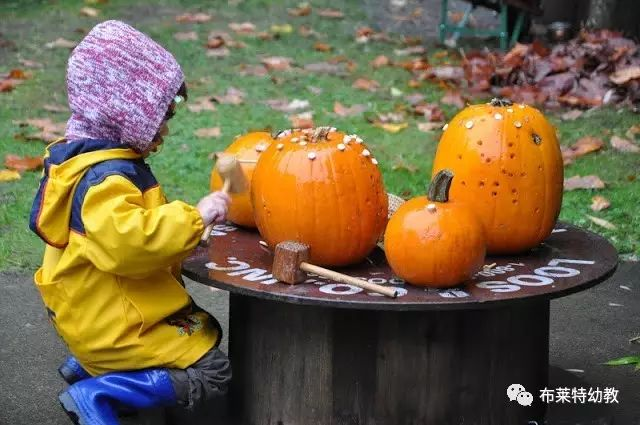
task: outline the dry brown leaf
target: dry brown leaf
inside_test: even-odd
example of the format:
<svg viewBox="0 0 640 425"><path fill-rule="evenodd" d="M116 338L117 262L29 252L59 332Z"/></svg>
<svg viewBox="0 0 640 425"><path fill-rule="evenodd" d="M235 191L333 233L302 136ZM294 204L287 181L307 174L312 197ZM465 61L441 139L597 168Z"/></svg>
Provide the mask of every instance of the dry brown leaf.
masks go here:
<svg viewBox="0 0 640 425"><path fill-rule="evenodd" d="M596 175L580 176L577 175L564 180L564 191L570 191L578 189L601 189L605 187L605 183Z"/></svg>
<svg viewBox="0 0 640 425"><path fill-rule="evenodd" d="M197 41L198 39L198 34L194 31L189 31L185 32L177 32L173 34L174 39L178 40L179 41Z"/></svg>
<svg viewBox="0 0 640 425"><path fill-rule="evenodd" d="M13 90L17 85L21 83L21 81L16 79L6 79L4 80L0 80L0 92L9 92Z"/></svg>
<svg viewBox="0 0 640 425"><path fill-rule="evenodd" d="M391 63L390 59L386 56L384 55L380 55L373 59L370 63L372 67L377 68L390 65Z"/></svg>
<svg viewBox="0 0 640 425"><path fill-rule="evenodd" d="M221 136L221 131L220 127L214 127L212 128L201 128L194 131L194 135L201 138L217 138Z"/></svg>
<svg viewBox="0 0 640 425"><path fill-rule="evenodd" d="M606 198L602 196L598 195L592 197L592 203L590 207L593 211L597 212L601 211L610 207L610 201Z"/></svg>
<svg viewBox="0 0 640 425"><path fill-rule="evenodd" d="M302 2L304 3L300 3L297 7L293 8L288 8L287 11L289 15L294 16L300 17L301 16L307 16L311 13L312 9L310 4L306 2Z"/></svg>
<svg viewBox="0 0 640 425"><path fill-rule="evenodd" d="M620 85L627 83L628 81L640 78L640 66L632 66L617 71L609 76L610 80L614 83Z"/></svg>
<svg viewBox="0 0 640 425"><path fill-rule="evenodd" d="M222 47L226 44L228 38L218 35L212 36L210 35L207 41L206 46L208 49L218 49Z"/></svg>
<svg viewBox="0 0 640 425"><path fill-rule="evenodd" d="M231 30L239 34L244 34L249 35L255 33L256 29L255 25L253 23L249 22L245 22L241 23L231 23L228 25Z"/></svg>
<svg viewBox="0 0 640 425"><path fill-rule="evenodd" d="M221 58L229 56L230 52L229 48L224 47L220 47L222 48L208 49L207 50L205 54L208 57Z"/></svg>
<svg viewBox="0 0 640 425"><path fill-rule="evenodd" d="M223 104L227 104L238 105L243 103L246 93L238 89L233 87L229 87L224 95L213 96L213 99L217 102Z"/></svg>
<svg viewBox="0 0 640 425"><path fill-rule="evenodd" d="M625 136L629 139L634 140L639 133L640 135L640 125L634 125L630 127L625 134Z"/></svg>
<svg viewBox="0 0 640 425"><path fill-rule="evenodd" d="M90 7L82 7L80 10L80 15L88 17L96 17L101 13L98 9Z"/></svg>
<svg viewBox="0 0 640 425"><path fill-rule="evenodd" d="M215 105L209 96L202 96L196 98L191 102L187 103L187 109L192 112L199 113L205 111L215 111L216 107Z"/></svg>
<svg viewBox="0 0 640 425"><path fill-rule="evenodd" d="M376 91L380 86L380 85L377 81L369 79L361 78L357 78L351 87L362 90L371 91Z"/></svg>
<svg viewBox="0 0 640 425"><path fill-rule="evenodd" d="M407 128L408 127L408 123L407 122L401 123L396 124L392 123L374 122L372 126L380 128L388 132L393 133L397 133Z"/></svg>
<svg viewBox="0 0 640 425"><path fill-rule="evenodd" d="M629 153L636 153L640 152L640 146L628 140L614 135L611 139L610 143L613 149L620 152Z"/></svg>
<svg viewBox="0 0 640 425"><path fill-rule="evenodd" d="M337 63L321 62L317 63L307 64L303 66L304 70L308 72L319 73L323 73L337 75L347 74L347 72L344 65Z"/></svg>
<svg viewBox="0 0 640 425"><path fill-rule="evenodd" d="M27 79L31 77L31 73L27 73L20 69L12 69L7 76L8 79L16 79L23 80Z"/></svg>
<svg viewBox="0 0 640 425"><path fill-rule="evenodd" d="M604 219L588 215L585 216L588 218L594 223L604 228L611 230L615 230L618 228L614 224Z"/></svg>
<svg viewBox="0 0 640 425"><path fill-rule="evenodd" d="M289 116L288 118L293 128L314 128L313 116L313 112L309 111L310 112L306 112Z"/></svg>
<svg viewBox="0 0 640 425"><path fill-rule="evenodd" d="M424 132L429 132L442 129L442 128L444 124L443 122L419 122L417 125L418 130Z"/></svg>
<svg viewBox="0 0 640 425"><path fill-rule="evenodd" d="M438 122L445 121L445 116L443 111L438 104L432 103L420 103L413 106L413 110L414 114L423 116L427 121Z"/></svg>
<svg viewBox="0 0 640 425"><path fill-rule="evenodd" d="M44 65L38 62L31 60L20 58L19 61L24 67L29 68L42 68Z"/></svg>
<svg viewBox="0 0 640 425"><path fill-rule="evenodd" d="M433 67L427 70L427 76L440 80L448 80L456 82L464 79L464 69L459 66L450 66L446 65L442 66Z"/></svg>
<svg viewBox="0 0 640 425"><path fill-rule="evenodd" d="M425 47L423 46L413 46L402 49L396 49L394 50L394 54L398 56L419 55L423 55L426 51Z"/></svg>
<svg viewBox="0 0 640 425"><path fill-rule="evenodd" d="M37 170L43 167L43 157L29 157L31 156L24 157L20 157L16 155L12 154L5 155L5 160L4 164L8 169L12 169L20 172Z"/></svg>
<svg viewBox="0 0 640 425"><path fill-rule="evenodd" d="M581 138L577 141L572 146L568 147L562 147L561 149L564 165L571 163L574 159L599 150L604 146L604 142L600 139L592 136L586 136Z"/></svg>
<svg viewBox="0 0 640 425"><path fill-rule="evenodd" d="M318 15L325 18L340 19L344 18L344 14L341 10L328 8L326 9L322 9L318 10Z"/></svg>
<svg viewBox="0 0 640 425"><path fill-rule="evenodd" d="M20 173L14 170L0 169L0 182L7 182L20 179L21 177Z"/></svg>
<svg viewBox="0 0 640 425"><path fill-rule="evenodd" d="M290 69L293 59L288 57L276 56L271 57L266 57L261 59L261 63L269 70L280 71L285 71Z"/></svg>
<svg viewBox="0 0 640 425"><path fill-rule="evenodd" d="M424 100L425 96L423 94L419 93L413 93L405 96L405 100L411 105L416 105L420 103Z"/></svg>
<svg viewBox="0 0 640 425"><path fill-rule="evenodd" d="M20 135L19 138L26 140L40 140L49 143L61 138L64 134L66 129L66 123L63 122L59 123L55 123L48 118L44 119L28 119L21 121L13 121L21 127L32 126L40 129L42 131L25 135Z"/></svg>
<svg viewBox="0 0 640 425"><path fill-rule="evenodd" d="M314 48L316 51L325 52L329 52L333 49L332 48L329 44L325 43L318 42L314 44Z"/></svg>
<svg viewBox="0 0 640 425"><path fill-rule="evenodd" d="M71 41L63 38L59 38L51 42L45 44L45 47L49 49L58 48L63 48L72 49L76 47L77 43L78 42Z"/></svg>
<svg viewBox="0 0 640 425"><path fill-rule="evenodd" d="M583 115L584 111L578 109L574 109L566 112L561 115L561 119L565 121L572 121L578 118Z"/></svg>
<svg viewBox="0 0 640 425"><path fill-rule="evenodd" d="M297 99L290 101L287 99L270 99L264 102L265 104L275 110L287 113L292 113L304 109L308 108L310 105L309 101L305 100Z"/></svg>
<svg viewBox="0 0 640 425"><path fill-rule="evenodd" d="M179 15L175 18L176 22L181 23L205 23L211 21L211 15L204 13L187 13Z"/></svg>
<svg viewBox="0 0 640 425"><path fill-rule="evenodd" d="M454 106L460 109L464 108L465 104L466 104L460 92L456 90L448 90L441 100L441 103Z"/></svg>
<svg viewBox="0 0 640 425"><path fill-rule="evenodd" d="M395 171L399 171L404 170L412 174L416 173L418 169L414 164L408 163L403 159L405 158L399 158L392 166L392 170Z"/></svg>
<svg viewBox="0 0 640 425"><path fill-rule="evenodd" d="M361 114L367 110L367 106L360 104L356 104L349 107L344 106L339 102L335 102L333 110L335 114L341 117L348 117Z"/></svg>
<svg viewBox="0 0 640 425"><path fill-rule="evenodd" d="M249 65L243 64L239 66L239 74L243 76L247 75L261 77L267 76L269 73L264 65Z"/></svg>
<svg viewBox="0 0 640 425"><path fill-rule="evenodd" d="M58 113L66 113L70 112L68 107L63 105L50 104L46 104L44 105L43 105L42 109L49 112Z"/></svg>
<svg viewBox="0 0 640 425"><path fill-rule="evenodd" d="M408 86L411 88L419 88L422 86L422 82L419 81L414 79L412 79L408 81Z"/></svg>

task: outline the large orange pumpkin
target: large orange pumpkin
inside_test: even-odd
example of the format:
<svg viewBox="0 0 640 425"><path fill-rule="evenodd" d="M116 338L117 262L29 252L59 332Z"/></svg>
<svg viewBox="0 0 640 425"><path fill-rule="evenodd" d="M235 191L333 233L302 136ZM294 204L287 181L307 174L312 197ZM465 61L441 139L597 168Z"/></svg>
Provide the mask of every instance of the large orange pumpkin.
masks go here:
<svg viewBox="0 0 640 425"><path fill-rule="evenodd" d="M311 262L318 265L340 266L358 262L365 258L375 246L387 223L387 197L377 162L359 137L347 135L332 128L323 127L315 129L286 131L280 134L267 150L262 154L253 175L252 196L257 226L262 236L271 247L284 240L293 240L310 245Z"/></svg>
<svg viewBox="0 0 640 425"><path fill-rule="evenodd" d="M435 177L429 188L428 196L417 197L402 204L389 220L384 239L385 253L389 264L396 274L411 284L428 287L452 287L471 279L482 268L486 250L483 225L474 212L466 205L447 199L453 175L449 170L441 170Z"/></svg>
<svg viewBox="0 0 640 425"><path fill-rule="evenodd" d="M457 114L445 128L438 147L433 166L433 174L444 168L452 170L456 176L451 188L451 200L468 203L478 214L485 226L488 252L492 254L514 254L533 248L550 235L560 211L563 191L563 163L555 129L537 109L521 104L515 104L503 99L495 99L488 104L470 106Z"/></svg>
<svg viewBox="0 0 640 425"><path fill-rule="evenodd" d="M241 166L248 185L247 190L241 193L234 193L230 195L232 200L228 214L229 221L245 227L256 228L250 196L250 186L255 165L255 163L247 162L241 162ZM224 152L229 154L236 155L241 160L256 161L262 152L266 150L273 140L270 132L257 131L239 136L226 148ZM223 186L223 182L221 177L214 167L214 169L211 174L210 187L212 191L220 190Z"/></svg>

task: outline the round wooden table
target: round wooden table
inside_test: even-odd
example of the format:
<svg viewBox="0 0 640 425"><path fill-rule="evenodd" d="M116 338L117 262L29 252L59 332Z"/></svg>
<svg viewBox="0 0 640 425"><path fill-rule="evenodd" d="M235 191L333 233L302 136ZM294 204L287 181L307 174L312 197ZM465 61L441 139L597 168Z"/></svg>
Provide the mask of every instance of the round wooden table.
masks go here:
<svg viewBox="0 0 640 425"><path fill-rule="evenodd" d="M377 248L363 263L339 271L377 283L397 286L401 296L393 299L312 276L305 283L293 286L277 282L271 275L272 253L260 243L260 234L227 225L216 225L208 248L199 248L183 263L183 273L194 281L230 291L229 353L234 372L230 394L231 412L236 424L265 425L362 425L482 424L513 425L543 420L546 406L538 395L547 386L550 300L589 288L611 276L617 265L617 251L604 238L573 226L560 223L545 242L526 255L487 258L486 263L496 265L477 274L474 280L459 288L447 290L428 290L408 285L393 275L385 260L384 253ZM510 384L521 384L534 397L532 406L524 406L506 395Z"/></svg>

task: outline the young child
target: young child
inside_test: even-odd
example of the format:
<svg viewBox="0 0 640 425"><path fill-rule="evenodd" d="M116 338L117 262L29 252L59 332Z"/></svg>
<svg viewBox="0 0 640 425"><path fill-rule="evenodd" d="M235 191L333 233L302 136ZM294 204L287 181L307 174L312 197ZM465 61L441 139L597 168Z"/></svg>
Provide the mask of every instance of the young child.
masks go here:
<svg viewBox="0 0 640 425"><path fill-rule="evenodd" d="M216 320L196 306L180 282L179 263L195 248L207 224L225 220L229 199L222 191L205 196L195 207L180 201L168 202L144 158L157 149L168 131L167 122L175 112L176 103L187 97L182 70L172 55L145 35L122 22L108 21L95 26L73 52L68 62L67 79L69 103L72 113L67 125L65 139L49 145L45 157L45 170L31 211L30 228L47 243L42 266L35 274L35 282L42 296L49 318L73 355L59 370L72 385L59 395L60 402L76 424L118 424L115 406L123 405L137 408L178 405L192 408L216 395L225 393L231 374L228 358L217 347L223 334Z"/></svg>

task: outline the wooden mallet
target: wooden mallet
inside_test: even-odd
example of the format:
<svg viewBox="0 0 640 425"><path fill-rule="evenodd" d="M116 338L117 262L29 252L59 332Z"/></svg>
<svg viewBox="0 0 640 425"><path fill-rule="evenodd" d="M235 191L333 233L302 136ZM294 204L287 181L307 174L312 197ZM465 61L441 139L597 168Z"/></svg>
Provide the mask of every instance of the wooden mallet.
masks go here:
<svg viewBox="0 0 640 425"><path fill-rule="evenodd" d="M225 193L237 193L245 191L247 186L246 180L239 162L235 156L231 155L219 155L215 166L219 174L222 178L224 183L221 191ZM200 246L207 246L208 242L214 224L209 224L206 228L201 238Z"/></svg>
<svg viewBox="0 0 640 425"><path fill-rule="evenodd" d="M313 273L319 276L338 282L353 285L369 291L381 294L395 299L399 292L394 288L370 283L365 280L350 276L317 266L308 263L310 252L310 247L304 244L292 241L285 241L276 245L272 273L273 277L283 282L290 284L295 284L303 282L307 279L306 273Z"/></svg>

